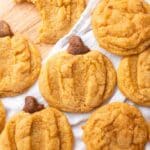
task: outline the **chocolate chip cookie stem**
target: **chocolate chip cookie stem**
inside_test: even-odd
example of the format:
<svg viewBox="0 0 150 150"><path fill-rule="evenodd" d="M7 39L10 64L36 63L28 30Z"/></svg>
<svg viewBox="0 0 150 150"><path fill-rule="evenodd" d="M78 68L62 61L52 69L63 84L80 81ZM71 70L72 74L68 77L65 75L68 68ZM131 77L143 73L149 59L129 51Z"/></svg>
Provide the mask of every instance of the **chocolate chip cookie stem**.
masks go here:
<svg viewBox="0 0 150 150"><path fill-rule="evenodd" d="M67 50L68 52L69 53L73 55L85 54L86 53L90 51L90 49L86 46L84 44L82 40L79 36L72 36L69 41L69 46Z"/></svg>
<svg viewBox="0 0 150 150"><path fill-rule="evenodd" d="M25 99L25 104L23 109L25 112L32 113L39 111L43 109L44 109L44 105L38 103L36 99L37 98L35 98L32 96L27 96Z"/></svg>
<svg viewBox="0 0 150 150"><path fill-rule="evenodd" d="M8 23L2 20L0 20L0 37L11 36L13 36L13 33Z"/></svg>

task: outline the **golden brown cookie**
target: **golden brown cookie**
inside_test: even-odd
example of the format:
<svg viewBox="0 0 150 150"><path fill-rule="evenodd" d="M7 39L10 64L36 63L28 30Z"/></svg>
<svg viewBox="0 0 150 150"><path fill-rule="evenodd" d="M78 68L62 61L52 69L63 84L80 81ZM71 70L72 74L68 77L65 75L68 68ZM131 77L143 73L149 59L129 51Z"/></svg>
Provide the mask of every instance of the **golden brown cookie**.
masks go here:
<svg viewBox="0 0 150 150"><path fill-rule="evenodd" d="M125 57L121 62L118 71L118 85L120 89L128 99L140 105L146 106L150 107L150 49L146 51L145 51L142 53L141 54L128 57Z"/></svg>
<svg viewBox="0 0 150 150"><path fill-rule="evenodd" d="M0 101L0 133L4 127L5 123L6 113L2 103Z"/></svg>
<svg viewBox="0 0 150 150"><path fill-rule="evenodd" d="M113 53L121 56L137 54L143 52L141 51L147 50L150 46L150 5L148 4L143 0L102 0L95 10L92 17L92 24L93 30L97 40L100 45L100 46Z"/></svg>
<svg viewBox="0 0 150 150"><path fill-rule="evenodd" d="M15 116L10 119L6 125L1 135L0 136L0 150L52 150L72 150L73 144L73 137L72 133L71 128L64 114L57 110L53 108L47 108L37 112L35 112L31 114L25 112L21 112Z"/></svg>
<svg viewBox="0 0 150 150"><path fill-rule="evenodd" d="M84 134L83 138L88 150L144 150L144 146L148 141L148 129L147 124L142 115L140 111L134 107L124 103L119 103L115 102L117 103L112 103L104 106L100 108L95 112L92 115L89 119L84 127Z"/></svg>
<svg viewBox="0 0 150 150"><path fill-rule="evenodd" d="M0 65L1 63L0 72L0 97L14 96L19 94L31 87L38 77L40 71L41 63L41 58L39 52L35 47L33 44L32 44L26 39L20 35L13 35L7 23L3 21L1 22L0 23L0 27L4 27L0 29Z"/></svg>
<svg viewBox="0 0 150 150"><path fill-rule="evenodd" d="M69 51L61 52L51 57L43 67L40 76L39 81L39 85L41 93L46 100L49 104L49 105L60 109L64 111L71 112L87 112L92 110L100 105L112 95L114 88L116 84L116 73L114 68L112 64L108 58L97 51L90 51L84 44L79 37L74 36L70 40L70 45L67 50Z"/></svg>
<svg viewBox="0 0 150 150"><path fill-rule="evenodd" d="M31 2L35 5L39 12L41 16L42 21L40 29L40 40L41 42L53 44L66 34L72 27L77 21L80 17L86 5L86 4L85 0L14 0L17 2Z"/></svg>

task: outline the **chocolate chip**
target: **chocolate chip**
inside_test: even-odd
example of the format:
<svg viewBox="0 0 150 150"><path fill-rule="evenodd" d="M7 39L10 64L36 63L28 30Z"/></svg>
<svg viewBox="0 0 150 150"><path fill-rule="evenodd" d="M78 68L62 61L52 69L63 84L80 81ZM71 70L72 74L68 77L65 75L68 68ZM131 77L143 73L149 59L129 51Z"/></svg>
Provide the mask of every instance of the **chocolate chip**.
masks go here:
<svg viewBox="0 0 150 150"><path fill-rule="evenodd" d="M11 31L10 27L7 22L6 22L2 20L0 20L0 37L11 36L13 36L13 32Z"/></svg>
<svg viewBox="0 0 150 150"><path fill-rule="evenodd" d="M37 98L35 98L31 96L27 96L25 99L25 104L23 109L25 112L32 113L39 111L43 109L44 109L44 105L38 103L36 99Z"/></svg>
<svg viewBox="0 0 150 150"><path fill-rule="evenodd" d="M68 50L67 48L68 53L75 55L84 54L90 51L88 47L84 45L83 41L82 40L79 36L72 36L69 41L69 45Z"/></svg>

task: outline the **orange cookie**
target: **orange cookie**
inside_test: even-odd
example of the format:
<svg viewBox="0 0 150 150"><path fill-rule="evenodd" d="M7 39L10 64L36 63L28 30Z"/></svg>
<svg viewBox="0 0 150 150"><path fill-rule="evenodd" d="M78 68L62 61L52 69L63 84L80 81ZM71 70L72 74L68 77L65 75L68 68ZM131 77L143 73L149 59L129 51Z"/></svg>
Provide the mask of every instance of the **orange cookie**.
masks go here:
<svg viewBox="0 0 150 150"><path fill-rule="evenodd" d="M148 50L141 53L142 54L126 57L121 61L118 71L118 85L120 89L127 98L140 105L146 106L150 107L150 49Z"/></svg>
<svg viewBox="0 0 150 150"><path fill-rule="evenodd" d="M40 75L39 82L40 91L45 99L49 104L49 105L68 112L87 112L92 110L96 107L100 106L104 101L111 97L115 87L116 83L116 73L114 68L112 64L109 59L98 51L91 51L87 48L79 37L74 36L70 40L70 45L68 51L59 53L51 57L43 67Z"/></svg>
<svg viewBox="0 0 150 150"><path fill-rule="evenodd" d="M13 35L13 34L9 26L6 22L2 21L0 21L0 65L1 63L0 72L0 97L14 96L24 92L25 91L34 84L34 83L37 79L40 71L41 65L41 59L40 54L36 47L25 38L21 35Z"/></svg>
<svg viewBox="0 0 150 150"><path fill-rule="evenodd" d="M80 17L86 5L86 4L85 0L14 0L17 2L30 2L34 4L40 13L42 21L40 31L40 41L43 42L53 44L55 43L67 33L69 32L69 31L72 27L77 21Z"/></svg>
<svg viewBox="0 0 150 150"><path fill-rule="evenodd" d="M27 97L26 100L26 105L23 109L27 112L21 112L9 120L0 136L0 150L49 150L72 150L73 146L73 137L72 133L71 128L64 114L57 110L53 108L48 108L44 109L43 105L38 104L35 99L35 98L31 97Z"/></svg>
<svg viewBox="0 0 150 150"><path fill-rule="evenodd" d="M142 115L140 111L134 107L125 103L111 103L100 108L94 112L87 122L84 127L84 134L83 138L88 150L144 150L145 145L148 141L148 137L149 133L148 132L148 128L147 124Z"/></svg>
<svg viewBox="0 0 150 150"><path fill-rule="evenodd" d="M136 54L140 53L145 50L147 50L150 46L150 5L143 0L102 0L95 10L94 11L92 18L92 27L97 40L100 45L100 46L113 53L119 55L123 56Z"/></svg>

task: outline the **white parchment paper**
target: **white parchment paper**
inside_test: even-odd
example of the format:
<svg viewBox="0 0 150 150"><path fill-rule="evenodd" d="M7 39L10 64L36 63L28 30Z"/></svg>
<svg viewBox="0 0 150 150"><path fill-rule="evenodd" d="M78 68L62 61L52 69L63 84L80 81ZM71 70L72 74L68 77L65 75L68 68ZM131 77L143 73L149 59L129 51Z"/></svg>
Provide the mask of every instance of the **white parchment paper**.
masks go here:
<svg viewBox="0 0 150 150"><path fill-rule="evenodd" d="M82 15L80 19L70 32L70 33L63 38L58 41L54 47L49 53L47 57L43 62L43 66L47 59L49 58L55 54L66 49L68 40L72 35L79 35L88 47L93 50L97 50L104 54L105 55L111 60L117 70L121 58L118 56L116 56L99 47L93 34L91 27L91 17L90 17L93 11L93 10L100 1L101 0L90 0L86 9ZM35 83L28 91L21 95L14 97L4 98L2 101L6 109L7 109L8 119L12 116L18 112L22 110L24 103L24 98L27 96L33 96L37 98L39 102L43 103L46 107L48 105L41 95L38 87L38 83ZM68 119L72 127L75 139L74 150L84 150L86 149L84 144L82 140L82 130L81 128L84 123L85 125L85 123L89 116L92 112L88 113L81 114L73 113L66 113ZM123 102L127 102L133 105L136 105L131 102L127 101L123 95L120 92L118 88L117 87L114 94L112 97L107 103L118 101ZM150 108L139 107L143 114L146 119L150 121ZM150 150L150 145L147 145L147 146L146 150ZM150 3L150 0L146 0L149 1Z"/></svg>

